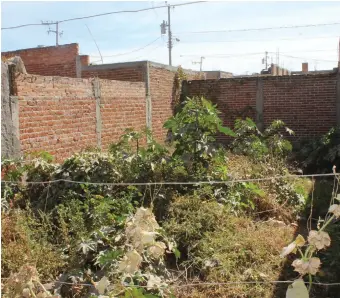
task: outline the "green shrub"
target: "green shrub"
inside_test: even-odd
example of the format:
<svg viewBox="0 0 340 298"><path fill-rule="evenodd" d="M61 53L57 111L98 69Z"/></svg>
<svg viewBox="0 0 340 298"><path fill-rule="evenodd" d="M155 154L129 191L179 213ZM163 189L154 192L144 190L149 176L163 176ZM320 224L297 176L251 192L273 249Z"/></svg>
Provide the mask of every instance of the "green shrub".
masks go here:
<svg viewBox="0 0 340 298"><path fill-rule="evenodd" d="M301 142L300 146L297 147L295 157L300 163L304 169L308 173L331 173L334 165L340 168L340 149L339 136L340 128L331 128L328 133L320 137L305 141Z"/></svg>
<svg viewBox="0 0 340 298"><path fill-rule="evenodd" d="M164 127L170 131L170 141L175 147L174 156L182 156L186 163L192 165L193 170L196 170L197 165L200 163L207 167L207 161L211 158L215 151L215 134L218 132L222 132L233 137L233 132L228 128L222 126L222 120L218 115L220 113L212 103L204 98L195 97L191 99L189 98L184 102L182 104L182 108L179 112L164 123Z"/></svg>
<svg viewBox="0 0 340 298"><path fill-rule="evenodd" d="M236 119L234 129L236 137L231 146L233 152L239 154L243 154L251 157L255 159L263 159L267 157L282 158L287 157L287 154L291 152L292 146L290 142L283 137L282 129L283 129L290 134L293 134L293 131L286 127L284 122L280 120L276 120L271 123L271 125L262 132L258 129L256 125L249 117L244 120L240 119Z"/></svg>

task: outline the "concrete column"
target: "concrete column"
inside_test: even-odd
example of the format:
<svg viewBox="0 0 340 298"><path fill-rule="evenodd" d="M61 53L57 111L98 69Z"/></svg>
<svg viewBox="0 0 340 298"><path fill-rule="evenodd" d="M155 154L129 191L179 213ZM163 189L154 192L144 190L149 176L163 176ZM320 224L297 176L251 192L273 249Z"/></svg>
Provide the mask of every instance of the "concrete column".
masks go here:
<svg viewBox="0 0 340 298"><path fill-rule="evenodd" d="M94 95L96 102L96 129L97 143L97 147L101 149L102 149L101 138L102 127L101 110L101 95L100 80L97 78L96 77L93 81L93 89Z"/></svg>
<svg viewBox="0 0 340 298"><path fill-rule="evenodd" d="M145 80L146 98L146 127L152 130L152 101L150 87L150 65L149 61L147 61L145 67Z"/></svg>
<svg viewBox="0 0 340 298"><path fill-rule="evenodd" d="M10 94L11 88L12 90L10 77L12 76L11 71L15 71L14 66L10 69L7 64L2 62L1 65L1 153L2 157L8 158L12 157L16 157L20 156L20 146L19 123L19 111L18 98Z"/></svg>
<svg viewBox="0 0 340 298"><path fill-rule="evenodd" d="M257 83L256 102L256 124L260 131L263 131L264 129L264 123L263 116L264 104L263 87L263 83L262 78L258 77L257 79Z"/></svg>
<svg viewBox="0 0 340 298"><path fill-rule="evenodd" d="M337 78L336 87L336 123L339 128L340 126L340 68L338 68Z"/></svg>
<svg viewBox="0 0 340 298"><path fill-rule="evenodd" d="M77 78L81 78L82 65L81 61L81 57L82 56L78 55L76 57L76 76Z"/></svg>

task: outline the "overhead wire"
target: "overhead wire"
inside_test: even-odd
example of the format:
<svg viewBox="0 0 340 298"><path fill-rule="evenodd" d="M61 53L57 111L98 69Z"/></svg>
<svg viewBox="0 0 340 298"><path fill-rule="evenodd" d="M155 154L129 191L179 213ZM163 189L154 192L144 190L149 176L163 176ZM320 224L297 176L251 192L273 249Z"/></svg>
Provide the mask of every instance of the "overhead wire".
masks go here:
<svg viewBox="0 0 340 298"><path fill-rule="evenodd" d="M179 33L174 32L174 34L180 35L189 34L196 34L217 33L221 33L238 32L259 31L274 30L302 28L312 27L329 26L340 25L340 22L335 22L331 23L313 24L300 25L284 26L272 27L254 28L234 29L217 30L207 31L201 31L181 32L177 32Z"/></svg>
<svg viewBox="0 0 340 298"><path fill-rule="evenodd" d="M244 42L260 42L258 41L265 42L275 41L286 40L284 41L291 40L306 40L311 39L309 40L318 39L322 39L337 38L340 36L320 36L318 37L309 37L303 38L299 37L289 38L283 38L277 39L273 38L269 39L251 39L235 40L215 41L185 41L181 40L181 43L225 43Z"/></svg>
<svg viewBox="0 0 340 298"><path fill-rule="evenodd" d="M219 57L228 56L226 57L233 56L240 56L257 55L261 54L262 55L265 53L263 52L255 52L253 53L233 53L215 54L208 54L192 55L188 54L180 55L180 57L202 57L200 56L209 57ZM302 53L311 52L329 52L336 51L336 49L331 49L327 50L325 49L322 49L318 50L310 50L292 51L280 51L280 54L285 53L293 53L304 52ZM272 52L268 52L267 50L267 53L274 53Z"/></svg>
<svg viewBox="0 0 340 298"><path fill-rule="evenodd" d="M289 55L285 55L280 53L281 56L292 58L304 60L322 61L323 62L330 62L335 63L339 61L334 60L330 60L318 59L314 58L302 57L298 57Z"/></svg>
<svg viewBox="0 0 340 298"><path fill-rule="evenodd" d="M163 6L150 7L142 9L134 10L126 10L118 11L103 13L92 15L81 17L72 18L58 21L52 22L48 24L39 23L33 24L26 24L8 27L1 28L1 30L5 30L14 29L31 26L39 26L39 25L43 26L63 23L73 21L104 16L108 15L124 13L136 13L151 10L163 8L167 8L169 6L167 5L161 5ZM194 4L203 3L208 1L196 1L192 2L182 3L170 5L172 7L176 7Z"/></svg>
<svg viewBox="0 0 340 298"><path fill-rule="evenodd" d="M115 55L101 56L105 58L121 56L129 54L142 50L159 40L162 37L159 37L149 43L142 47L128 52L116 54ZM100 56L90 56L96 58Z"/></svg>

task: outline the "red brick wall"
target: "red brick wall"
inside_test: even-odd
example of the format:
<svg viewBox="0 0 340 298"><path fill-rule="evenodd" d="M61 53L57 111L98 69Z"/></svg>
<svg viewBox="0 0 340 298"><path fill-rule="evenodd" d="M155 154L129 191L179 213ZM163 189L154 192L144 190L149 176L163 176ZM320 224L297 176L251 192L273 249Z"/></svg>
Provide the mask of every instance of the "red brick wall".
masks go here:
<svg viewBox="0 0 340 298"><path fill-rule="evenodd" d="M284 121L286 125L295 131L297 138L303 138L320 135L326 132L332 127L336 125L336 74L320 74L318 75L305 75L270 77L261 77L263 84L263 92L264 104L263 115L265 127L273 121L279 119ZM235 119L238 117L252 117L255 121L256 113L256 107L257 77L247 77L243 78L231 78L218 80L194 81L188 81L187 86L187 96L203 95L214 102L222 113L221 116L225 125L232 127ZM227 138L219 137L219 141Z"/></svg>
<svg viewBox="0 0 340 298"><path fill-rule="evenodd" d="M173 106L172 102L174 98L176 90L174 87L174 83L176 72L175 70L170 70L164 67L160 67L154 66L150 63L149 73L150 85L150 89L152 104L152 125L153 135L160 141L165 140L167 132L163 127L164 122L173 115ZM194 73L186 75L192 80Z"/></svg>
<svg viewBox="0 0 340 298"><path fill-rule="evenodd" d="M248 117L255 118L256 98L256 79L241 80L241 79L224 79L222 80L204 80L189 81L187 87L189 97L196 96L204 96L215 104L220 112L225 126L233 127L234 121L239 117ZM222 141L227 140L226 136L220 134L216 137L218 141Z"/></svg>
<svg viewBox="0 0 340 298"><path fill-rule="evenodd" d="M291 77L289 76L278 77L264 80L263 90L264 94L264 122L265 126L275 119L281 119L295 132L297 137L307 137L320 135L325 133L332 127L336 125L336 74L331 75L300 75Z"/></svg>
<svg viewBox="0 0 340 298"><path fill-rule="evenodd" d="M158 140L161 141L165 139L167 131L163 129L163 125L166 120L173 115L172 107L172 103L174 82L175 72L169 70L151 66L150 64L149 72L150 86L151 99L152 105L152 129L154 137Z"/></svg>
<svg viewBox="0 0 340 298"><path fill-rule="evenodd" d="M84 68L81 73L82 78L90 78L97 77L103 79L114 80L127 81L136 82L140 82L144 81L144 65L140 65L136 67L109 68L105 69L97 69L94 65L93 67L89 66Z"/></svg>
<svg viewBox="0 0 340 298"><path fill-rule="evenodd" d="M59 76L76 77L76 58L78 54L79 49L78 44L75 43L71 44L63 45L56 47L54 46L50 47L34 48L15 51L9 52L4 52L1 54L3 58L9 58L15 56L20 56L22 59L28 73L33 74L49 76Z"/></svg>
<svg viewBox="0 0 340 298"><path fill-rule="evenodd" d="M141 83L117 81L101 80L101 102L102 110L101 108L102 126L102 148L107 149L110 144L121 136L127 128L132 128L138 131L146 127L146 113L145 90L145 84L140 82Z"/></svg>
<svg viewBox="0 0 340 298"><path fill-rule="evenodd" d="M84 148L97 146L96 125L96 99L94 98L92 80L60 77L48 77L33 75L16 74L15 83L15 88L19 103L19 125L21 149L23 153L26 153L43 150L55 155L57 159L61 160ZM127 125L139 127L145 126L145 89L143 83L137 83L114 81L101 81L101 87L102 105L101 109L102 119L102 143L105 150L110 142L116 141Z"/></svg>

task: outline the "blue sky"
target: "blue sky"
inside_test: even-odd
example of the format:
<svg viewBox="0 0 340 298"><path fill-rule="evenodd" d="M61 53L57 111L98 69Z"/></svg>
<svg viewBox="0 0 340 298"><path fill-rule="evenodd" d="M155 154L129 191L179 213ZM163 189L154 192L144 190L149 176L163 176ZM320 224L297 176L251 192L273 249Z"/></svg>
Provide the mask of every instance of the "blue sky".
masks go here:
<svg viewBox="0 0 340 298"><path fill-rule="evenodd" d="M265 31L229 32L203 34L189 32L241 29L340 22L340 2L211 2L188 5L174 8L171 13L172 30L174 37L180 39L175 44L173 50L173 65L181 65L186 68L198 69L199 65L192 63L204 56L203 70L222 70L240 74L258 72L264 67L261 62L265 51L269 51L269 60L276 62L276 50L280 52L279 63L290 70L301 70L301 62L309 62L310 69L330 69L337 66L337 50L340 33L340 25ZM104 63L108 63L141 60L149 60L168 64L167 37L160 34L160 23L167 18L167 9L163 8L137 13L126 13L64 23L59 26L63 33L59 44L79 42L81 54L90 54L92 62L101 63L98 51L86 25L89 27L104 57ZM1 4L2 27L45 21L54 21L112 11L139 9L165 5L160 1L120 2L22 2L8 1ZM47 33L48 27L38 26L9 30L2 30L1 43L1 51L35 47L39 45L49 46L55 44L55 36ZM150 45L139 51L134 51L150 43ZM170 4L182 3L179 1L170 1Z"/></svg>

